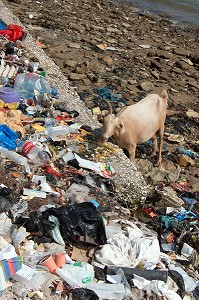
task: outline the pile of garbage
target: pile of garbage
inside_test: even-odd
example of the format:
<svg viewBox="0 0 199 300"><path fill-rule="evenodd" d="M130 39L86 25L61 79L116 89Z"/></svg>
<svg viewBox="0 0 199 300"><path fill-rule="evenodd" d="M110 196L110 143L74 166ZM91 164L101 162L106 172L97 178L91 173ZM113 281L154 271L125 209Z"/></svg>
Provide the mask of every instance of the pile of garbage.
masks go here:
<svg viewBox="0 0 199 300"><path fill-rule="evenodd" d="M199 298L198 278L198 204L197 195L181 184L174 182L166 186L162 184L157 185L153 200L159 201L159 208L147 203L134 212L118 203L116 190L113 179L117 175L115 169L108 161L109 154L118 150L110 144L103 145L98 142L99 133L88 126L78 124L75 120L79 112L66 110L59 100L59 91L46 80L46 70L24 49L19 41L21 35L14 41L12 35L0 38L1 53L0 80L0 153L1 157L0 192L0 295L12 293L20 297L46 299L53 295L64 295L66 299L76 300L81 299L144 299L147 295L159 300L163 297L174 300ZM163 207L166 198L171 205ZM172 201L175 194L175 198L174 207Z"/></svg>

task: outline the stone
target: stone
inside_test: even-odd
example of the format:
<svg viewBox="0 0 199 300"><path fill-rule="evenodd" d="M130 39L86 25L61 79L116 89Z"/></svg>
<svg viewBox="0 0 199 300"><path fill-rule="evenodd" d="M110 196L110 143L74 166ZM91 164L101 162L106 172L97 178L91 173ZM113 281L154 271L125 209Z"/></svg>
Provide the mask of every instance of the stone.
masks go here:
<svg viewBox="0 0 199 300"><path fill-rule="evenodd" d="M102 56L101 59L106 65L111 66L113 63L113 59L109 56Z"/></svg>
<svg viewBox="0 0 199 300"><path fill-rule="evenodd" d="M96 31L103 32L105 31L105 28L100 26L92 25L91 24L91 28Z"/></svg>
<svg viewBox="0 0 199 300"><path fill-rule="evenodd" d="M189 109L186 113L187 116L191 118L191 117L195 118L199 118L199 113L191 109Z"/></svg>
<svg viewBox="0 0 199 300"><path fill-rule="evenodd" d="M89 64L89 68L92 72L96 73L94 72L98 72L102 70L103 68L104 70L104 66L97 61L91 61Z"/></svg>
<svg viewBox="0 0 199 300"><path fill-rule="evenodd" d="M75 68L77 66L77 62L72 60L68 60L63 63L64 67L66 67L66 66Z"/></svg>
<svg viewBox="0 0 199 300"><path fill-rule="evenodd" d="M87 76L88 75L84 74L71 73L69 77L71 80L81 80L87 78Z"/></svg>
<svg viewBox="0 0 199 300"><path fill-rule="evenodd" d="M131 85L133 85L137 84L137 81L133 79L128 79L128 83Z"/></svg>
<svg viewBox="0 0 199 300"><path fill-rule="evenodd" d="M136 89L135 85L129 85L131 84L127 85L127 89L131 91L135 91Z"/></svg>
<svg viewBox="0 0 199 300"><path fill-rule="evenodd" d="M101 115L101 111L99 107L94 107L92 110L93 114L96 115Z"/></svg>
<svg viewBox="0 0 199 300"><path fill-rule="evenodd" d="M157 80L158 78L159 80L160 76L157 70L152 70L151 73Z"/></svg>
<svg viewBox="0 0 199 300"><path fill-rule="evenodd" d="M193 184L192 187L192 192L199 192L199 182L197 182Z"/></svg>
<svg viewBox="0 0 199 300"><path fill-rule="evenodd" d="M184 203L184 201L180 198L179 198L174 190L170 187L165 187L161 190L158 190L157 193L159 195L160 199L161 200L157 202L157 206L160 207L177 207L175 208L181 207Z"/></svg>
<svg viewBox="0 0 199 300"><path fill-rule="evenodd" d="M75 72L79 74L83 74L87 72L89 70L85 67L87 66L80 66L76 68Z"/></svg>
<svg viewBox="0 0 199 300"><path fill-rule="evenodd" d="M154 90L154 86L152 82L148 80L141 82L141 84L139 85L141 89L147 92L151 92L150 91Z"/></svg>
<svg viewBox="0 0 199 300"><path fill-rule="evenodd" d="M107 32L116 33L121 33L121 31L119 29L111 27L108 27L107 30Z"/></svg>
<svg viewBox="0 0 199 300"><path fill-rule="evenodd" d="M185 71L190 69L190 65L187 63L183 61L177 61L175 64L176 67L181 69Z"/></svg>
<svg viewBox="0 0 199 300"><path fill-rule="evenodd" d="M191 61L194 63L199 64L199 54L195 54L191 55Z"/></svg>
<svg viewBox="0 0 199 300"><path fill-rule="evenodd" d="M156 69L161 70L163 66L162 65L161 63L156 60L152 60L151 63L151 67Z"/></svg>
<svg viewBox="0 0 199 300"><path fill-rule="evenodd" d="M136 162L136 164L138 168L139 171L141 171L145 179L149 182L153 184L157 184L159 182L165 182L165 183L174 181L174 182L178 180L180 173L181 168L177 165L171 164L168 166L168 164L162 163L162 167L153 167L153 164L149 161L145 159L138 159Z"/></svg>
<svg viewBox="0 0 199 300"><path fill-rule="evenodd" d="M188 82L188 85L197 89L198 91L199 89L199 84L196 82L191 81L193 82Z"/></svg>
<svg viewBox="0 0 199 300"><path fill-rule="evenodd" d="M83 25L79 25L74 23L71 23L70 26L71 29L74 29L80 32L80 33L84 33L86 29L85 28Z"/></svg>
<svg viewBox="0 0 199 300"><path fill-rule="evenodd" d="M191 51L189 50L187 50L183 48L176 48L173 50L175 54L182 56L190 56L191 55Z"/></svg>
<svg viewBox="0 0 199 300"><path fill-rule="evenodd" d="M80 49L81 47L81 45L77 43L69 43L68 47L69 46L71 48Z"/></svg>

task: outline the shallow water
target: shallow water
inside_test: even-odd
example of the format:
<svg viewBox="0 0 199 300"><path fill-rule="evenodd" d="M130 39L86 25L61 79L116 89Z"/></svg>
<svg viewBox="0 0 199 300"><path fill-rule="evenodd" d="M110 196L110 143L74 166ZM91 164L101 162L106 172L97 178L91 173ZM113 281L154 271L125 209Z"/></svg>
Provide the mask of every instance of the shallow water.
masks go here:
<svg viewBox="0 0 199 300"><path fill-rule="evenodd" d="M155 13L164 13L170 15L172 19L177 21L184 22L199 26L199 0L127 0L127 2L138 8L145 9Z"/></svg>

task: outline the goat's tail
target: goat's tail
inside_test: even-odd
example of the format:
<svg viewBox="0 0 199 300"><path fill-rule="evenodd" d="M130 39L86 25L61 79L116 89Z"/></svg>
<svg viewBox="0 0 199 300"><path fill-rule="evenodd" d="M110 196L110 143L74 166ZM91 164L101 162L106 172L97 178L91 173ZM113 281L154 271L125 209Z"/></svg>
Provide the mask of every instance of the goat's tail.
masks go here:
<svg viewBox="0 0 199 300"><path fill-rule="evenodd" d="M161 95L162 99L166 106L167 103L168 95L168 94L166 90L162 90Z"/></svg>

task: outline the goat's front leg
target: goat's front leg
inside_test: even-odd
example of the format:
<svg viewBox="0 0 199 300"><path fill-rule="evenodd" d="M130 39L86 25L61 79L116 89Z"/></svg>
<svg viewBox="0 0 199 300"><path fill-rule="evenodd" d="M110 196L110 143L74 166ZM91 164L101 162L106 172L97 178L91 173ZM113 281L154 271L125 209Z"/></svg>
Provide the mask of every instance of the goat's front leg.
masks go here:
<svg viewBox="0 0 199 300"><path fill-rule="evenodd" d="M131 161L131 162L135 163L135 156L136 146L138 145L134 144L132 144L128 147L129 157Z"/></svg>
<svg viewBox="0 0 199 300"><path fill-rule="evenodd" d="M161 157L162 151L163 140L164 130L164 124L162 125L161 126L158 132L159 138L159 150L157 163L158 167L161 163L162 161L162 155Z"/></svg>

